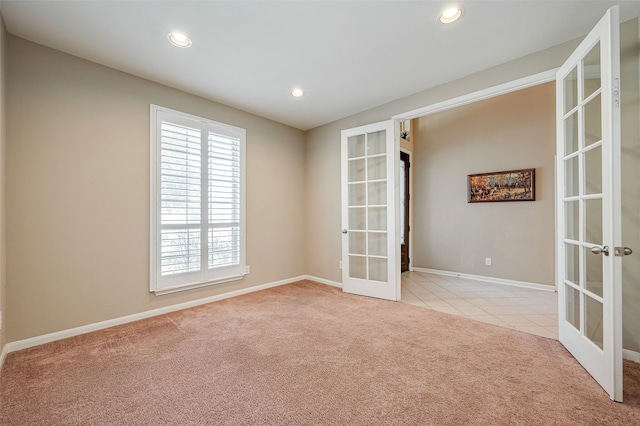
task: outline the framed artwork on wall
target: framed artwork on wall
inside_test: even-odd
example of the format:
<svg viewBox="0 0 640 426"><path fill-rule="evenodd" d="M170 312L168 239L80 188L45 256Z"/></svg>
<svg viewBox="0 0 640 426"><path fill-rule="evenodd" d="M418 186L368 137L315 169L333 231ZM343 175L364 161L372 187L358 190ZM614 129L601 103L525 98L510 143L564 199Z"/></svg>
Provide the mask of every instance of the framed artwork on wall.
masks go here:
<svg viewBox="0 0 640 426"><path fill-rule="evenodd" d="M520 201L535 201L535 169L523 169L517 170L474 174L468 175L468 203L489 202Z"/></svg>

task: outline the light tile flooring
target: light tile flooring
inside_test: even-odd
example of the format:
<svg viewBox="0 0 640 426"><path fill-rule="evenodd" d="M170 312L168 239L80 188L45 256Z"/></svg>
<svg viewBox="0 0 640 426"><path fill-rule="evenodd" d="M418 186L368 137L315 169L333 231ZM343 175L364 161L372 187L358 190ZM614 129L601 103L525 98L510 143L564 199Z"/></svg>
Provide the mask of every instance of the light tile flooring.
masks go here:
<svg viewBox="0 0 640 426"><path fill-rule="evenodd" d="M550 291L530 289L513 286L489 283L461 278L421 272L409 272L402 274L402 302L495 325L513 329L554 339L558 339L557 293Z"/></svg>

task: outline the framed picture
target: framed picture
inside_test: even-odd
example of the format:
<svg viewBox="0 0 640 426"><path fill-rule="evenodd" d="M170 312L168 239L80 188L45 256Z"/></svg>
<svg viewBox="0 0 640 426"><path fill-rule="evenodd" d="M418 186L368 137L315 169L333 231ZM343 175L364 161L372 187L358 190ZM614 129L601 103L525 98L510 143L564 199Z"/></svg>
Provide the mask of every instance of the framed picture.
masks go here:
<svg viewBox="0 0 640 426"><path fill-rule="evenodd" d="M520 170L516 170L476 174L468 175L468 203L487 202L524 201L535 201L535 169L524 169Z"/></svg>

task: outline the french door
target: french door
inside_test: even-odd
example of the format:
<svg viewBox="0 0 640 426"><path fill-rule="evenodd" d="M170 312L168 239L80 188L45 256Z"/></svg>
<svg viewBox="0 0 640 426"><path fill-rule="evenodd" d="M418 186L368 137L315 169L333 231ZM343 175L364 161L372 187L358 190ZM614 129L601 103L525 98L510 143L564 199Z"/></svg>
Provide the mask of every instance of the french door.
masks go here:
<svg viewBox="0 0 640 426"><path fill-rule="evenodd" d="M396 265L400 250L396 245L396 212L397 208L395 187L397 183L399 152L395 145L393 120L341 131L342 224L342 277L343 291L356 294L390 300L399 300L399 270Z"/></svg>
<svg viewBox="0 0 640 426"><path fill-rule="evenodd" d="M560 69L557 74L556 108L557 120L557 270L559 302L559 340L615 401L622 401L622 360L621 257L631 252L621 246L620 151L620 104L619 95L620 69L619 28L618 7L610 9Z"/></svg>

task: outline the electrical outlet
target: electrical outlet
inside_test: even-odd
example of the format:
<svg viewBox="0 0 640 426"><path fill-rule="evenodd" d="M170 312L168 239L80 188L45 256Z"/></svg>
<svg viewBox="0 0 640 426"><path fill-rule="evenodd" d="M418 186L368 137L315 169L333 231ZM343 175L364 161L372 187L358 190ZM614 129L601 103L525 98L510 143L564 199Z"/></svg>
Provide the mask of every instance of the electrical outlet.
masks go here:
<svg viewBox="0 0 640 426"><path fill-rule="evenodd" d="M485 265L487 266L491 266L492 264L492 259L488 257L489 258L485 258Z"/></svg>
<svg viewBox="0 0 640 426"><path fill-rule="evenodd" d="M246 270L245 274L249 274L250 272L250 266L248 265L246 265Z"/></svg>
<svg viewBox="0 0 640 426"><path fill-rule="evenodd" d="M342 270L342 262L340 259L339 264L339 269Z"/></svg>

